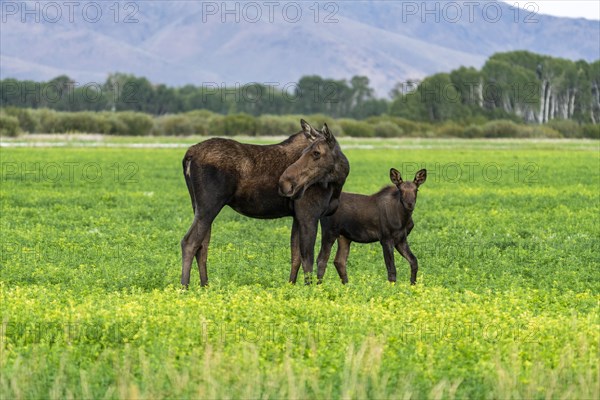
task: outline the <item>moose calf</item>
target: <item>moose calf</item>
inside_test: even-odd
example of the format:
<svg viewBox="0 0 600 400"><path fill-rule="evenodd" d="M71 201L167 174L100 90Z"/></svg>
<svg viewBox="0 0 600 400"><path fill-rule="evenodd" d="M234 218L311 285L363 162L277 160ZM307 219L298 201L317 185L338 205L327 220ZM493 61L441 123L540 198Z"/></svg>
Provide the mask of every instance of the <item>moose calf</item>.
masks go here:
<svg viewBox="0 0 600 400"><path fill-rule="evenodd" d="M344 285L348 282L346 267L351 242L365 243L380 242L382 246L389 282L396 282L396 269L394 261L394 247L410 263L411 271L411 284L415 285L418 268L417 259L411 251L407 241L407 237L414 226L412 215L416 202L418 187L425 182L428 172L424 169L417 172L412 182L404 182L398 170L391 168L390 173L390 179L395 186L389 186L370 196L342 192L339 201L339 207L333 215L320 219L322 234L322 244L318 259L318 283L322 281L333 244L337 239L338 247L334 262L335 267Z"/></svg>

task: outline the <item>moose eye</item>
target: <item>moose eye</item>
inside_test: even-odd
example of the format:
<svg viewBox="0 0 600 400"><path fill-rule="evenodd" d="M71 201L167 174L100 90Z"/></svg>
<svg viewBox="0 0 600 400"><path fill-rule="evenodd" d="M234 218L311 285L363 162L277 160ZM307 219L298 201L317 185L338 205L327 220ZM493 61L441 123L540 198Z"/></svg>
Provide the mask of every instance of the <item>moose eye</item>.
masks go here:
<svg viewBox="0 0 600 400"><path fill-rule="evenodd" d="M315 159L319 159L321 155L322 154L318 151L313 151L313 156Z"/></svg>

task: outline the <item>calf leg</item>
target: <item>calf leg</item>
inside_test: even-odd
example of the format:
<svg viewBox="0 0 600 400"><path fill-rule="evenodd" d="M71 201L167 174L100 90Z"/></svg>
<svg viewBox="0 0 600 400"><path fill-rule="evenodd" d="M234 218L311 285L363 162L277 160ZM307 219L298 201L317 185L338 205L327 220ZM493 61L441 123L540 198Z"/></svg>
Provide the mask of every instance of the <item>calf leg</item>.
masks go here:
<svg viewBox="0 0 600 400"><path fill-rule="evenodd" d="M338 236L338 247L334 261L335 266L339 276L343 284L347 284L348 280L346 267L350 248L351 241L343 236Z"/></svg>
<svg viewBox="0 0 600 400"><path fill-rule="evenodd" d="M292 227L291 238L290 242L291 246L291 269L289 282L296 284L298 272L301 264L300 253L299 227L297 219L294 219Z"/></svg>
<svg viewBox="0 0 600 400"><path fill-rule="evenodd" d="M392 240L382 240L381 243L383 251L384 259L386 266L388 274L388 281L392 282L396 282L396 269L394 259L394 245Z"/></svg>
<svg viewBox="0 0 600 400"><path fill-rule="evenodd" d="M318 272L317 274L318 284L322 283L322 279L325 273L328 261L330 257L331 249L336 239L335 235L325 230L321 224L322 231L321 248L317 260Z"/></svg>
<svg viewBox="0 0 600 400"><path fill-rule="evenodd" d="M414 227L414 222L411 215L407 223L406 230L406 236L408 236Z"/></svg>
<svg viewBox="0 0 600 400"><path fill-rule="evenodd" d="M410 281L411 285L416 285L416 280L418 269L418 262L416 256L412 253L406 240L399 242L396 246L396 248L405 259L409 262L411 269L411 276Z"/></svg>

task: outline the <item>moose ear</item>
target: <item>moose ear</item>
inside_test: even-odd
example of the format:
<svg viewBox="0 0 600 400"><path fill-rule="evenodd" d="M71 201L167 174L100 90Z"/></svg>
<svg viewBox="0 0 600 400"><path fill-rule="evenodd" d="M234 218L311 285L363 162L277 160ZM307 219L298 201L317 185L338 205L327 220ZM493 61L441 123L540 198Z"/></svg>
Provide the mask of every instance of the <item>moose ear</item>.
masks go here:
<svg viewBox="0 0 600 400"><path fill-rule="evenodd" d="M399 187L403 181L401 175L399 171L393 168L391 168L390 171L390 178L393 184Z"/></svg>
<svg viewBox="0 0 600 400"><path fill-rule="evenodd" d="M321 131L325 138L327 143L330 144L334 143L334 137L330 130L329 129L327 124L325 122Z"/></svg>
<svg viewBox="0 0 600 400"><path fill-rule="evenodd" d="M427 171L426 169L422 169L416 173L415 177L413 182L418 186L422 185L426 180L427 176Z"/></svg>
<svg viewBox="0 0 600 400"><path fill-rule="evenodd" d="M313 141L317 139L317 132L313 129L311 125L307 123L304 119L301 119L300 123L304 134L308 140Z"/></svg>

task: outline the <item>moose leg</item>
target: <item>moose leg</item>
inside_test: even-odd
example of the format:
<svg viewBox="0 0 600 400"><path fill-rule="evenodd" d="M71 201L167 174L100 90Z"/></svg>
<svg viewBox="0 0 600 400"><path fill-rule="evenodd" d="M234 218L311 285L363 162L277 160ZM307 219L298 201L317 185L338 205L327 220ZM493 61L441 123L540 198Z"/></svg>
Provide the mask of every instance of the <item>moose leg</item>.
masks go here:
<svg viewBox="0 0 600 400"><path fill-rule="evenodd" d="M383 251L384 259L388 273L388 281L392 282L396 282L396 269L394 259L394 244L392 240L382 240L381 243Z"/></svg>
<svg viewBox="0 0 600 400"><path fill-rule="evenodd" d="M295 217L292 225L291 242L291 269L289 282L296 284L298 272L301 264L300 253L299 225Z"/></svg>
<svg viewBox="0 0 600 400"><path fill-rule="evenodd" d="M405 259L409 262L411 269L411 276L410 280L412 286L416 284L416 280L418 269L418 262L416 256L412 253L406 240L399 242L396 246L396 248Z"/></svg>
<svg viewBox="0 0 600 400"><path fill-rule="evenodd" d="M300 256L305 278L305 284L308 285L312 283L312 276L314 260L314 249L318 227L318 218L312 218L307 221L299 221Z"/></svg>
<svg viewBox="0 0 600 400"><path fill-rule="evenodd" d="M191 226L181 242L182 254L182 268L181 285L187 289L190 279L191 266L193 261L194 255L200 250L203 239L204 238L199 236L202 223L196 215Z"/></svg>
<svg viewBox="0 0 600 400"><path fill-rule="evenodd" d="M321 225L322 229L322 233L321 248L317 260L318 272L317 274L318 284L322 283L322 279L325 273L328 261L330 257L331 249L336 239L336 237L323 229L323 225Z"/></svg>
<svg viewBox="0 0 600 400"><path fill-rule="evenodd" d="M201 285L204 286L208 283L207 270L206 265L207 261L208 249L210 241L211 235L211 229L210 226L202 242L200 247L196 253L196 259L200 276Z"/></svg>
<svg viewBox="0 0 600 400"><path fill-rule="evenodd" d="M348 284L347 270L346 272L347 261L349 253L351 241L343 236L339 236L338 241L338 247L334 261L335 266L339 276L343 284Z"/></svg>
<svg viewBox="0 0 600 400"><path fill-rule="evenodd" d="M181 242L182 252L182 271L181 284L186 288L189 286L191 266L195 255L198 262L198 266L201 280L201 286L206 286L208 282L206 266L206 262L211 226L213 221L224 205L220 205L212 208L207 207L210 213L205 212L201 215L197 210L193 223Z"/></svg>

